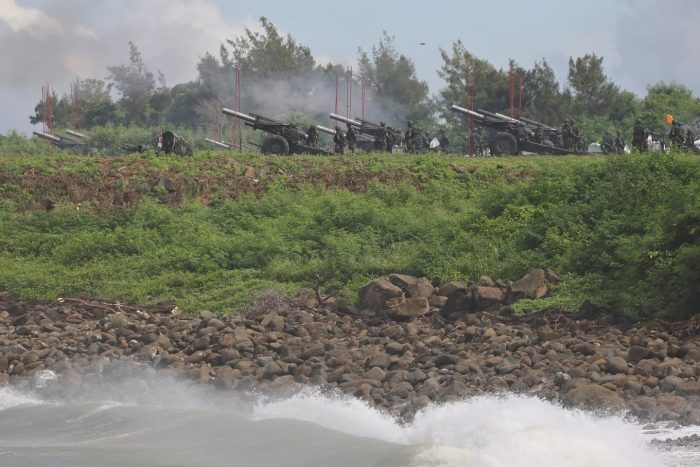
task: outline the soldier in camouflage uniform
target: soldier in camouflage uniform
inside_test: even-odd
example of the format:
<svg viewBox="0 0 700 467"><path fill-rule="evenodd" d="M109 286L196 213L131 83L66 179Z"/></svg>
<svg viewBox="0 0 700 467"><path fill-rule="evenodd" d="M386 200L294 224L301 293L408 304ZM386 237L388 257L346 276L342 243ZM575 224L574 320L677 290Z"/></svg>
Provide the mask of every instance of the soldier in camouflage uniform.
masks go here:
<svg viewBox="0 0 700 467"><path fill-rule="evenodd" d="M582 137L580 130L575 120L571 119L571 133L572 149L575 151L585 152L585 141Z"/></svg>
<svg viewBox="0 0 700 467"><path fill-rule="evenodd" d="M386 149L386 126L384 122L380 122L379 128L376 134L374 144L374 150L378 152L384 152Z"/></svg>
<svg viewBox="0 0 700 467"><path fill-rule="evenodd" d="M561 130L563 142L563 148L567 150L571 150L573 145L572 143L571 124L569 119L565 119L563 126L562 124L562 130Z"/></svg>
<svg viewBox="0 0 700 467"><path fill-rule="evenodd" d="M685 146L685 150L687 151L694 152L698 152L698 150L695 145L695 136L691 129L687 129L686 135Z"/></svg>
<svg viewBox="0 0 700 467"><path fill-rule="evenodd" d="M318 143L318 140L319 136L316 128L313 124L308 128L306 137L307 143L309 146L316 147Z"/></svg>
<svg viewBox="0 0 700 467"><path fill-rule="evenodd" d="M679 150L683 147L684 139L683 133L681 128L677 121L673 120L668 136L670 142L671 148L675 150Z"/></svg>
<svg viewBox="0 0 700 467"><path fill-rule="evenodd" d="M416 146L415 148L416 138L416 132L413 126L413 122L409 121L407 125L408 127L404 134L404 140L406 145L407 153L411 153L415 152Z"/></svg>
<svg viewBox="0 0 700 467"><path fill-rule="evenodd" d="M450 141L449 140L445 132L442 128L439 132L438 139L440 146L440 151L445 154L449 152Z"/></svg>
<svg viewBox="0 0 700 467"><path fill-rule="evenodd" d="M390 126L387 126L386 139L386 151L390 153L392 152L396 141L395 129Z"/></svg>
<svg viewBox="0 0 700 467"><path fill-rule="evenodd" d="M615 143L611 134L607 131L605 131L601 145L602 153L607 155L615 153Z"/></svg>
<svg viewBox="0 0 700 467"><path fill-rule="evenodd" d="M338 154L343 155L344 153L346 142L345 134L340 130L337 125L335 128L335 133L333 138L335 153Z"/></svg>
<svg viewBox="0 0 700 467"><path fill-rule="evenodd" d="M615 140L615 149L616 153L621 155L624 154L625 147L626 143L622 134L618 129Z"/></svg>
<svg viewBox="0 0 700 467"><path fill-rule="evenodd" d="M644 126L641 119L637 119L633 129L633 133L632 144L638 152L645 152L648 150L648 146L647 139L649 135L648 130Z"/></svg>
<svg viewBox="0 0 700 467"><path fill-rule="evenodd" d="M346 137L348 149L350 153L354 154L354 152L357 140L357 134L353 127L349 124L347 129L346 136Z"/></svg>

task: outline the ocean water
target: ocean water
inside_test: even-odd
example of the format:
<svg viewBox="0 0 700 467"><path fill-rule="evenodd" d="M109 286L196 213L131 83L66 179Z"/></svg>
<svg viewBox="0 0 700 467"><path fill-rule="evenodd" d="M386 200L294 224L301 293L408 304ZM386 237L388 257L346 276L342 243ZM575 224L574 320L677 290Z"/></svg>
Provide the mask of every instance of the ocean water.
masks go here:
<svg viewBox="0 0 700 467"><path fill-rule="evenodd" d="M26 388L0 387L0 466L434 466L536 466L540 467L591 466L700 466L700 452L679 448L669 451L653 448L651 440L673 438L700 433L700 427L644 426L615 417L604 417L569 409L535 398L511 395L478 397L450 404L429 406L418 414L410 424L403 424L351 397L323 394L311 389L282 398L250 397L231 392L208 390L155 374L149 377L122 377L76 393L40 397L40 389L52 379L48 373Z"/></svg>

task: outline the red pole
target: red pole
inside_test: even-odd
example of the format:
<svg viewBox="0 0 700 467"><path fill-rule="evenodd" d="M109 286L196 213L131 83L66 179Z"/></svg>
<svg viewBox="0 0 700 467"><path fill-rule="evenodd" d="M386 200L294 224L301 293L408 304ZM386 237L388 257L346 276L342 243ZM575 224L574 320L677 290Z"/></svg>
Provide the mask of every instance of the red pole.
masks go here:
<svg viewBox="0 0 700 467"><path fill-rule="evenodd" d="M236 102L236 109L239 113L241 110L241 83L240 64L240 60L237 60L236 71L236 95L237 93ZM239 145L239 150L242 150L242 125L238 124L239 139L238 137Z"/></svg>
<svg viewBox="0 0 700 467"><path fill-rule="evenodd" d="M46 88L47 100L46 98L47 108L46 120L47 124L47 129L49 133L53 130L53 117L52 112L51 93L51 89L49 83L47 83Z"/></svg>
<svg viewBox="0 0 700 467"><path fill-rule="evenodd" d="M351 67L350 69L349 90L349 103L348 118L352 118L352 97L353 79L352 74L353 76L353 71Z"/></svg>
<svg viewBox="0 0 700 467"><path fill-rule="evenodd" d="M237 104L238 86L238 61L234 70L234 80L233 87L234 85L233 107L235 111ZM236 140L238 125L238 119L234 116L232 120L231 127L231 134L232 142L235 147L236 144Z"/></svg>
<svg viewBox="0 0 700 467"><path fill-rule="evenodd" d="M42 131L45 132L47 131L46 124L47 120L46 107L46 89L44 85L42 85L42 91L41 89L42 94L41 101L42 123Z"/></svg>
<svg viewBox="0 0 700 467"><path fill-rule="evenodd" d="M523 82L523 76L521 72L519 79L519 102L518 113L518 117L519 119L522 113L522 102Z"/></svg>
<svg viewBox="0 0 700 467"><path fill-rule="evenodd" d="M510 105L509 110L509 115L512 119L514 116L514 87L513 72L512 67L509 71L509 101Z"/></svg>
<svg viewBox="0 0 700 467"><path fill-rule="evenodd" d="M346 106L345 104L346 110L346 118L350 118L349 112L350 102L350 74L349 70L347 71L346 72Z"/></svg>
<svg viewBox="0 0 700 467"><path fill-rule="evenodd" d="M365 84L363 80L361 83L361 96L362 118L364 121L365 117L365 101L366 97Z"/></svg>

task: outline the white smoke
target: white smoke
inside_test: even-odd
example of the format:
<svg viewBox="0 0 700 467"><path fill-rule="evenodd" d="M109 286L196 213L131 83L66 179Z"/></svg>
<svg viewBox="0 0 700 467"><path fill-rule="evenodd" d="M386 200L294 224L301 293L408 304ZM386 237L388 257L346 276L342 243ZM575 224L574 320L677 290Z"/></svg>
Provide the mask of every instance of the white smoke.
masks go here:
<svg viewBox="0 0 700 467"><path fill-rule="evenodd" d="M11 107L4 105L0 113L0 134L16 128L26 132L31 130L28 119L40 97L41 86L48 81L59 95L67 93L70 84L76 77L105 79L108 75L107 67L128 63L128 41L134 42L141 52L144 62L152 72L162 71L169 85L185 82L197 78L196 64L206 52L216 52L225 40L241 34L247 28L257 30L257 18L226 18L212 0L134 0L99 2L84 0L69 0L42 3L41 8L26 7L15 0L0 0L0 41L3 51L0 69L0 102L22 103Z"/></svg>

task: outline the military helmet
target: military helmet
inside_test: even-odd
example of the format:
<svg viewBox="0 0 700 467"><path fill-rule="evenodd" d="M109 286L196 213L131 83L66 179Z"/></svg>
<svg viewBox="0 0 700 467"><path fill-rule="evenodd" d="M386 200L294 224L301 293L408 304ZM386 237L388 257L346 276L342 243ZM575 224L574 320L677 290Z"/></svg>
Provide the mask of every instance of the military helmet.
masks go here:
<svg viewBox="0 0 700 467"><path fill-rule="evenodd" d="M385 122L381 121L380 121L379 125L382 127L386 126L385 125Z"/></svg>

